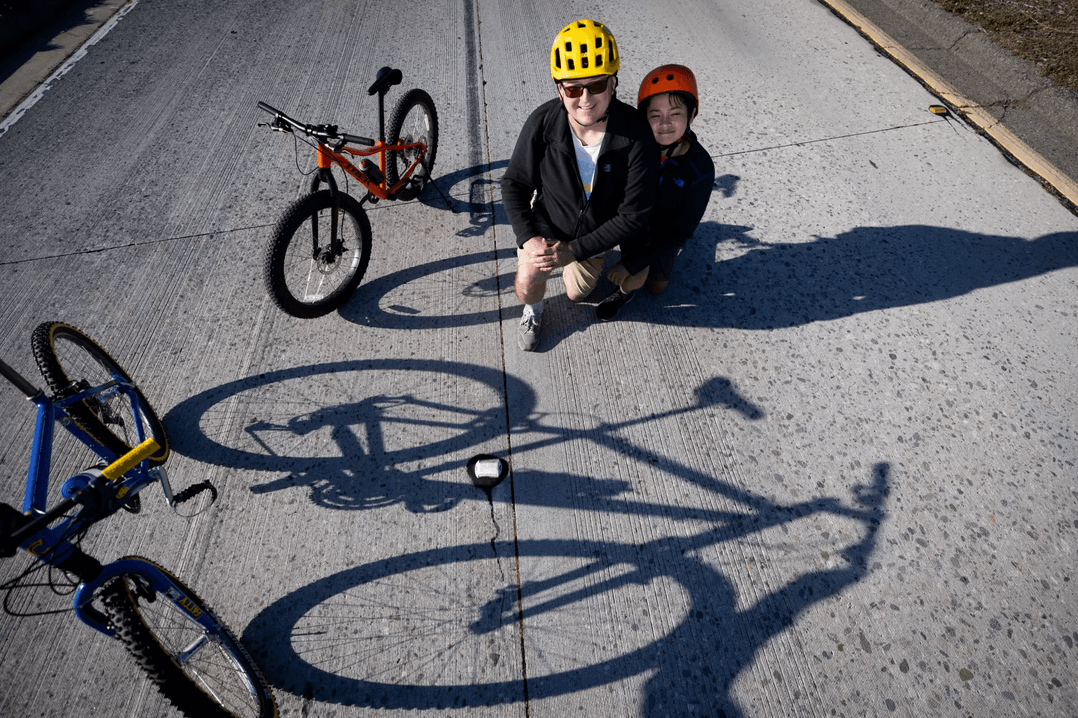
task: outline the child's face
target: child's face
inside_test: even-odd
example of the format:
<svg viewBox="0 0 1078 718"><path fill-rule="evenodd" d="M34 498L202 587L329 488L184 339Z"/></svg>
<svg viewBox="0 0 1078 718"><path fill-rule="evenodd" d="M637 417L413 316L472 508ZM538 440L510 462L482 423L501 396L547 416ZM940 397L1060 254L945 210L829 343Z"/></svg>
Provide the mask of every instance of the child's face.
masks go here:
<svg viewBox="0 0 1078 718"><path fill-rule="evenodd" d="M675 143L685 134L688 124L688 109L683 102L668 93L664 93L654 96L650 101L647 112L647 118L653 132L656 141L661 145L667 145Z"/></svg>

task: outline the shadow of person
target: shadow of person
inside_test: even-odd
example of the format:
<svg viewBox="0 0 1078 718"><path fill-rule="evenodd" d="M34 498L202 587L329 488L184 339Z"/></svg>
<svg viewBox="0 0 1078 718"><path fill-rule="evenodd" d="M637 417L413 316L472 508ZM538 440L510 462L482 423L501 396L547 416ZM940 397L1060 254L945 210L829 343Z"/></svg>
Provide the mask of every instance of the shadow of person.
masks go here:
<svg viewBox="0 0 1078 718"><path fill-rule="evenodd" d="M852 316L859 313L934 302L961 296L976 290L1016 282L1078 265L1078 232L1060 232L1029 240L932 226L862 227L806 243L766 243L750 237L751 228L704 222L683 251L668 290L655 307L666 322L748 329L783 328ZM737 256L716 263L714 249L722 244ZM652 320L653 313L628 313L628 318Z"/></svg>
<svg viewBox="0 0 1078 718"><path fill-rule="evenodd" d="M713 189L719 191L724 198L730 198L736 194L737 184L740 180L740 176L729 174L717 176L714 182Z"/></svg>
<svg viewBox="0 0 1078 718"><path fill-rule="evenodd" d="M786 328L879 310L935 302L962 296L977 290L1020 281L1078 265L1078 232L1060 232L1033 239L988 235L932 226L864 227L803 243L769 243L752 237L752 227L703 222L682 253L665 294L630 303L616 321L759 330ZM504 320L493 298L512 293L514 249L497 249L441 258L388 274L360 287L355 296L339 310L342 318L357 323L399 329L474 325ZM588 299L577 307L551 294L553 312L542 347L550 348L572 334L595 323L591 304L613 289L605 278ZM447 311L444 273L463 270L475 276L456 280L461 298ZM408 307L393 299L399 292L410 297ZM510 316L519 317L519 307L511 306ZM734 256L716 261L716 253Z"/></svg>

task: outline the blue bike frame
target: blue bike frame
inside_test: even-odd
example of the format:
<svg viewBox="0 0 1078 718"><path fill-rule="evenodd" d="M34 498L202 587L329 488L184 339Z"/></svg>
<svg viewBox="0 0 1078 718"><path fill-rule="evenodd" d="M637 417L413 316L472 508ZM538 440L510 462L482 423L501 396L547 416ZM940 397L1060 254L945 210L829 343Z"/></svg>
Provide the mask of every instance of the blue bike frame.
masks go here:
<svg viewBox="0 0 1078 718"><path fill-rule="evenodd" d="M45 514L50 475L51 459L56 423L60 424L107 463L113 463L119 457L84 430L67 412L66 407L76 402L113 392L123 393L131 401L134 416L142 416L138 396L131 384L115 377L104 384L86 389L60 399L53 399L40 391L29 397L36 407L35 430L23 506L23 514L40 516ZM105 615L90 605L94 594L100 587L120 574L133 573L143 577L153 590L167 596L193 619L208 629L217 630L217 622L207 618L167 576L163 570L148 560L136 557L129 557L105 565L101 574L92 581L81 583L75 592L74 607L77 616L86 625L110 636L115 635ZM52 527L46 526L22 542L20 548L45 563L56 566L78 550L66 537L77 535L81 517L77 514ZM122 497L136 494L152 482L160 481L171 504L172 496L164 470L160 467L150 468L146 459L139 466L125 474L117 494ZM64 498L70 498L88 483L91 476L85 472L68 479L61 490ZM136 428L140 442L146 439L144 427L138 421Z"/></svg>
<svg viewBox="0 0 1078 718"><path fill-rule="evenodd" d="M106 616L92 606L92 600L97 590L114 578L123 575L136 575L145 580L148 586L172 605L181 610L211 634L219 633L222 627L217 620L192 601L184 590L171 580L167 571L145 558L130 555L105 565L101 574L92 581L81 583L75 592L74 601L74 612L83 623L100 632L112 637L115 633ZM187 650L193 653L199 646L193 646Z"/></svg>

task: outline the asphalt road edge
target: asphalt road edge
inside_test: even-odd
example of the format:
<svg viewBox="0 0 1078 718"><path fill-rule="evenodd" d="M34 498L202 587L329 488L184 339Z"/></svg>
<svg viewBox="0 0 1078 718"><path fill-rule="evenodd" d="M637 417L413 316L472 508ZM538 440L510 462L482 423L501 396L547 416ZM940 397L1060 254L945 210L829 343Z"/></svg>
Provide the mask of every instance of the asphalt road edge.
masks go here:
<svg viewBox="0 0 1078 718"><path fill-rule="evenodd" d="M1078 214L1078 183L1057 168L984 109L967 98L955 87L859 12L843 0L818 0L826 7L865 37L880 51L914 77L953 111L986 137L1009 158L1034 176L1073 212Z"/></svg>

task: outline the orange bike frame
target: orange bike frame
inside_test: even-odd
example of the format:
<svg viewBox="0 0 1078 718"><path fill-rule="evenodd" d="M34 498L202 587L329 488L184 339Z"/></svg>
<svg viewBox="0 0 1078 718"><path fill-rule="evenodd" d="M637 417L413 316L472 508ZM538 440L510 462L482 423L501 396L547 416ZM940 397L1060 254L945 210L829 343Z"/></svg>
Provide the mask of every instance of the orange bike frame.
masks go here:
<svg viewBox="0 0 1078 718"><path fill-rule="evenodd" d="M378 140L371 148L344 147L338 152L320 141L317 146L319 168L328 170L334 162L345 172L363 185L373 195L381 199L386 199L396 194L410 177L426 153L426 147L420 143L398 144L390 145ZM386 185L385 172L388 152L405 150L420 149L420 155L400 177L397 183L392 188ZM363 158L378 155L378 165L383 177L382 182L376 182L349 161L345 154Z"/></svg>

